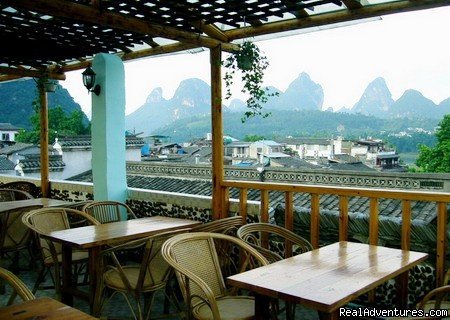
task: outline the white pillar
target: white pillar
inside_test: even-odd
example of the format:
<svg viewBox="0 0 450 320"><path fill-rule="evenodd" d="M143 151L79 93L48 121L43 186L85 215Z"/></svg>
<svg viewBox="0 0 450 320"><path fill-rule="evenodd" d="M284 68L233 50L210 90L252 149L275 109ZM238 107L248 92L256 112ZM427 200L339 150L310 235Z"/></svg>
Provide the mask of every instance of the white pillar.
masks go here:
<svg viewBox="0 0 450 320"><path fill-rule="evenodd" d="M125 146L125 100L124 69L123 62L115 55L101 53L95 56L92 67L96 74L96 84L100 84L101 90L99 97L92 92L92 166L94 189L94 200L112 200L124 202L127 197Z"/></svg>

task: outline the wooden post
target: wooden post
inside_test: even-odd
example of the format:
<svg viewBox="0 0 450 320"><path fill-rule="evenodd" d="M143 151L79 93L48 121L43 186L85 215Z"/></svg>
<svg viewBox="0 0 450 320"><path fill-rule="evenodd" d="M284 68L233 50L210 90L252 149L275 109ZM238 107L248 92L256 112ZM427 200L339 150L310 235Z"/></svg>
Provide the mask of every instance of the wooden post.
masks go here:
<svg viewBox="0 0 450 320"><path fill-rule="evenodd" d="M211 115L212 119L211 123L212 131L212 189L212 211L213 219L219 219L228 216L228 212L224 212L224 202L225 193L222 186L224 176L223 157L223 130L222 111L221 60L221 45L210 49L211 79Z"/></svg>
<svg viewBox="0 0 450 320"><path fill-rule="evenodd" d="M49 168L49 163L48 144L49 140L48 135L48 105L47 94L44 85L44 81L41 77L38 82L38 89L40 97L40 164L41 184L42 196L48 198L50 197Z"/></svg>

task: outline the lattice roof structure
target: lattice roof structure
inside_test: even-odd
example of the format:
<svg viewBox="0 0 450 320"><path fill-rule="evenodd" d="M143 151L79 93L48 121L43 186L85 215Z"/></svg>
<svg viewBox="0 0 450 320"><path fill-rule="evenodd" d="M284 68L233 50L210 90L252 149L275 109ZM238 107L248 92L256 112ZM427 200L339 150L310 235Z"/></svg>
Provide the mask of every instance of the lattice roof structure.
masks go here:
<svg viewBox="0 0 450 320"><path fill-rule="evenodd" d="M220 45L223 51L237 51L239 40L251 37L272 36L282 32L337 24L399 12L431 8L450 4L450 0L403 0L399 1L381 0L238 0L57 0L1 0L0 5L0 38L2 42L0 49L0 82L21 77L38 77L43 75L56 79L64 79L64 72L85 68L96 53L103 52L116 54L125 60L189 50L200 47L212 48Z"/></svg>

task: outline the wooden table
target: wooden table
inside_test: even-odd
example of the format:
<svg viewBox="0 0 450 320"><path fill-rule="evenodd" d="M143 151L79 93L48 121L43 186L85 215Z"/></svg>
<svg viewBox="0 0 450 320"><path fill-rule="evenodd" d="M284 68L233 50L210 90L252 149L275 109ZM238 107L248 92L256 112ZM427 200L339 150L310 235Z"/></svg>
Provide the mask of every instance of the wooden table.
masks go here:
<svg viewBox="0 0 450 320"><path fill-rule="evenodd" d="M35 319L58 320L92 320L97 319L79 310L66 305L56 300L46 297L23 302L19 304L8 306L0 309L0 319L17 320L31 320Z"/></svg>
<svg viewBox="0 0 450 320"><path fill-rule="evenodd" d="M62 206L72 203L66 201L54 199L46 198L33 198L35 199L20 200L0 202L0 214L4 212L8 212L8 211L30 206L34 206L51 207Z"/></svg>
<svg viewBox="0 0 450 320"><path fill-rule="evenodd" d="M233 286L250 290L256 293L255 309L258 319L266 319L268 314L269 297L281 299L304 305L324 313L324 318L337 319L339 308L361 295L375 288L389 279L396 277L398 281L404 282L399 285L407 289L407 275L410 268L425 260L428 255L424 253L342 241L265 266L228 277L228 283ZM406 308L407 296L402 296L397 298L400 303L400 307ZM398 291L403 295L407 294L406 290Z"/></svg>
<svg viewBox="0 0 450 320"><path fill-rule="evenodd" d="M62 243L62 270L63 274L62 285L62 301L67 304L73 305L73 294L77 295L80 293L71 287L72 273L72 249L87 249L89 252L89 280L90 284L89 293L89 300L92 314L98 313L94 308L97 304L94 300L97 283L96 279L99 255L103 246L109 244L137 239L167 231L172 231L189 228L202 223L197 221L159 216L143 218L98 225L87 226L83 227L52 232L42 237L58 243Z"/></svg>

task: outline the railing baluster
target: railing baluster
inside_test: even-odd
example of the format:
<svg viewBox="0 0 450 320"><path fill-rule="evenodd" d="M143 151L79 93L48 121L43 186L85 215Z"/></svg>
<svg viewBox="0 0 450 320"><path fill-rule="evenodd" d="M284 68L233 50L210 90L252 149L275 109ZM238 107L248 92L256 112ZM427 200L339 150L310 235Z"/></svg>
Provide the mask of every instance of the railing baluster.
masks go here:
<svg viewBox="0 0 450 320"><path fill-rule="evenodd" d="M446 267L445 265L446 261L447 245L447 207L446 203L442 202L438 202L437 209L437 232L436 265L436 286L443 286L444 275L446 271Z"/></svg>
<svg viewBox="0 0 450 320"><path fill-rule="evenodd" d="M293 193L291 192L285 192L285 226L288 230L293 231L293 220L294 222L293 209L294 204L293 201ZM287 257L291 257L292 255L292 243L286 240L285 247L285 256Z"/></svg>
<svg viewBox="0 0 450 320"><path fill-rule="evenodd" d="M404 250L409 250L410 248L411 226L411 204L410 200L403 200L402 203L402 227L401 233L402 231L401 240L401 248Z"/></svg>
<svg viewBox="0 0 450 320"><path fill-rule="evenodd" d="M369 231L369 243L372 245L377 245L378 243L379 224L378 217L378 198L370 198L370 210Z"/></svg>
<svg viewBox="0 0 450 320"><path fill-rule="evenodd" d="M348 236L348 197L346 196L340 196L339 199L339 208L340 212L339 219L339 240L342 241L346 241Z"/></svg>
<svg viewBox="0 0 450 320"><path fill-rule="evenodd" d="M248 190L245 188L241 188L240 190L239 211L241 216L243 217L244 223L246 223L247 219L247 208Z"/></svg>
<svg viewBox="0 0 450 320"><path fill-rule="evenodd" d="M229 187L223 187L223 200L224 202L222 204L223 211L220 217L221 218L227 218L229 215L230 208L229 193Z"/></svg>
<svg viewBox="0 0 450 320"><path fill-rule="evenodd" d="M318 248L319 246L319 217L320 213L319 202L319 195L317 194L311 194L311 243L314 248Z"/></svg>
<svg viewBox="0 0 450 320"><path fill-rule="evenodd" d="M260 216L261 222L263 222L267 223L269 220L269 212L268 214L269 208L269 191L267 190L261 190L261 212ZM261 244L264 248L268 248L268 237L267 232L266 234L262 234L261 239Z"/></svg>

